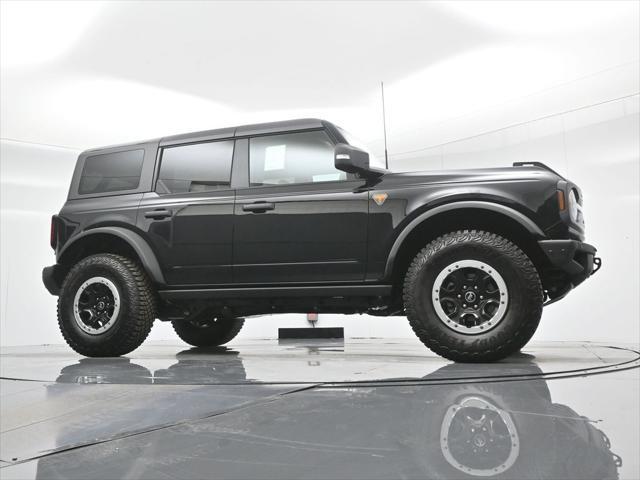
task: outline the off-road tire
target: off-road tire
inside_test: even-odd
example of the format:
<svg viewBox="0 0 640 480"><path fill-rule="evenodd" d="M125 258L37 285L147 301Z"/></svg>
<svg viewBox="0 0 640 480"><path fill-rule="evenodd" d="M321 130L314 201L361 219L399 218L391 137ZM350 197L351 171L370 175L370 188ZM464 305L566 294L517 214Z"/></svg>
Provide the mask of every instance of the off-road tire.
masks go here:
<svg viewBox="0 0 640 480"><path fill-rule="evenodd" d="M445 234L434 240L418 253L410 265L404 281L403 296L406 314L413 330L419 339L432 351L448 359L460 362L487 362L499 360L519 351L531 338L536 331L542 313L543 291L537 270L527 255L510 241L498 235L484 231L468 230ZM466 259L477 260L491 265L504 279L509 291L509 302L503 318L494 328L476 335L468 335L449 328L438 316L433 305L431 293L435 279L442 270L452 263Z"/></svg>
<svg viewBox="0 0 640 480"><path fill-rule="evenodd" d="M204 316L208 314L204 312L201 316L190 320L180 320L172 321L173 328L180 339L189 344L196 347L208 347L219 346L227 343L237 336L244 324L244 318L211 318L212 322L203 322Z"/></svg>
<svg viewBox="0 0 640 480"><path fill-rule="evenodd" d="M84 258L72 267L63 282L58 302L58 322L61 333L69 346L79 354L90 357L113 357L125 355L140 346L149 334L156 316L156 295L151 282L143 268L136 262L124 256L112 254L96 254ZM92 277L105 277L115 284L121 300L120 309L114 324L106 332L96 335L91 335L81 330L74 319L73 304L75 295L83 282Z"/></svg>

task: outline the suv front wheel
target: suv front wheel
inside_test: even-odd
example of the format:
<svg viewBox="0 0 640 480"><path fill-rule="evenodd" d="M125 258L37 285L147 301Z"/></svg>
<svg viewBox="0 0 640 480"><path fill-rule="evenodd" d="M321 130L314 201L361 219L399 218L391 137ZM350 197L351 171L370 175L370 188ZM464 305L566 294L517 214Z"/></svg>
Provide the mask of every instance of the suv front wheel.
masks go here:
<svg viewBox="0 0 640 480"><path fill-rule="evenodd" d="M140 346L149 334L156 314L156 302L153 288L145 271L133 260L119 255L109 254L96 254L83 259L74 266L67 275L63 283L58 301L58 321L60 329L66 341L76 352L89 357L113 357L127 354Z"/></svg>
<svg viewBox="0 0 640 480"><path fill-rule="evenodd" d="M476 230L451 232L430 242L413 260L405 277L403 298L408 319L418 338L431 350L448 359L461 362L482 362L499 360L520 350L530 339L536 330L542 313L543 291L536 268L524 252L510 241L496 234Z"/></svg>

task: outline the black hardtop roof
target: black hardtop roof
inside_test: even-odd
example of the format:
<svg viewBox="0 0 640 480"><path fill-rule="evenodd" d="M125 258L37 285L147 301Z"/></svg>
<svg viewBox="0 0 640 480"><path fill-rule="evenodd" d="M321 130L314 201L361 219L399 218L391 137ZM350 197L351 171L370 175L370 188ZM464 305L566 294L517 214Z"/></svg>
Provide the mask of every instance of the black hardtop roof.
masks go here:
<svg viewBox="0 0 640 480"><path fill-rule="evenodd" d="M313 118L302 118L281 121L253 124L187 133L168 136L140 142L133 142L105 147L95 148L87 150L82 153L98 153L106 150L115 149L125 149L129 147L146 145L152 143L162 146L166 145L213 140L221 138L240 137L254 135L320 128L329 126L335 128L335 125L325 120Z"/></svg>
<svg viewBox="0 0 640 480"><path fill-rule="evenodd" d="M165 137L161 138L161 143L179 141L195 138L206 137L227 136L243 136L268 133L275 133L283 131L300 130L318 128L324 127L328 122L320 119L310 118L305 118L301 119L296 119L272 122L246 125L182 134Z"/></svg>

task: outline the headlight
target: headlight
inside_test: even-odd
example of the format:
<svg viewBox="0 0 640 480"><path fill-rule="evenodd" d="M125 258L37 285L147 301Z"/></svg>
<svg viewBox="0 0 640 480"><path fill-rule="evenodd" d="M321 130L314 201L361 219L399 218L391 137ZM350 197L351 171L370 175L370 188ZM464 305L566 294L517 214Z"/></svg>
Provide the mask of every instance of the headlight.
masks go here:
<svg viewBox="0 0 640 480"><path fill-rule="evenodd" d="M577 221L578 215L578 203L576 195L575 190L571 190L569 194L568 201L568 208L570 215L571 221L575 223Z"/></svg>
<svg viewBox="0 0 640 480"><path fill-rule="evenodd" d="M582 206L583 199L580 191L578 187L574 186L567 187L567 182L562 181L558 183L557 198L558 208L562 221L575 227L582 231L584 228L583 205Z"/></svg>
<svg viewBox="0 0 640 480"><path fill-rule="evenodd" d="M581 223L582 221L581 208L578 201L575 189L572 189L569 194L568 199L568 207L570 218L573 223Z"/></svg>

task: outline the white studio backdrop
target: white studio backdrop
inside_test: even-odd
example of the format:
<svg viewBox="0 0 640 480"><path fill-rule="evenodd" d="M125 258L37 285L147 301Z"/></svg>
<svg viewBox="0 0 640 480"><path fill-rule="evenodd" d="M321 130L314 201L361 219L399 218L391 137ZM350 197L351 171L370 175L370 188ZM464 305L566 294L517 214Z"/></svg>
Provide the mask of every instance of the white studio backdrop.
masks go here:
<svg viewBox="0 0 640 480"><path fill-rule="evenodd" d="M46 292L40 280L41 268L55 261L48 243L50 218L64 203L76 157L83 148L229 125L308 116L327 118L362 137L380 156L382 145L378 83L388 69L391 79L385 78L391 169L397 171L506 166L516 161L542 161L580 185L584 192L588 241L597 246L605 264L600 272L561 302L546 308L535 340L577 340L638 342L640 309L640 56L638 49L640 15L637 2L560 2L554 12L522 1L518 12L486 1L480 11L473 3L361 2L341 4L341 14L354 19L368 15L369 25L339 38L345 58L339 56L334 65L301 59L305 48L318 56L315 37L323 34L335 11L317 3L243 3L243 11L260 10L250 22L256 28L257 17L269 18L273 28L262 38L269 48L280 45L281 21L303 23L313 38L294 47L290 62L260 60L258 71L246 72L231 55L195 48L193 44L216 45L200 19L215 16L236 25L237 7L223 2L159 2L152 9L141 3L102 3L79 10L62 1L58 6L49 16L65 12L85 28L65 35L66 52L38 49L22 38L30 33L24 10L2 8L2 47L0 187L0 341L3 346L62 342L55 319L55 299ZM414 337L405 319L361 316L320 315L318 326L344 326L347 337ZM277 337L277 327L308 325L304 315L279 315L250 319L238 339ZM366 50L366 41L379 48L383 57L376 68L353 69L347 65L357 56L364 65L381 59ZM149 340L176 340L169 324L156 323ZM434 29L426 34L418 23L400 24L399 18L422 16ZM388 45L378 45L373 39L385 23L390 32ZM179 34L156 31L169 17L178 23ZM254 41L251 37L238 39L240 52L251 59L257 54L246 51ZM438 47L447 34L461 38L454 47ZM326 69L344 73L343 82L328 81ZM123 26L137 24L136 38ZM177 71L160 72L174 61ZM143 54L149 57L146 62L132 63ZM225 63L223 73L210 66ZM104 39L118 31L112 43Z"/></svg>

